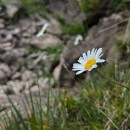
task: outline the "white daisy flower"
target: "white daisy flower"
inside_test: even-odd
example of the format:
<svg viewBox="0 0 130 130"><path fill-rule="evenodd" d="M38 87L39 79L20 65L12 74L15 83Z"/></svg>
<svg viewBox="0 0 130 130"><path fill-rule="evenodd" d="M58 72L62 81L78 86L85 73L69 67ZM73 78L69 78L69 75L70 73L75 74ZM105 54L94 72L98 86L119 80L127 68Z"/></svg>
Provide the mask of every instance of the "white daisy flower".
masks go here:
<svg viewBox="0 0 130 130"><path fill-rule="evenodd" d="M45 23L42 28L38 33L36 36L38 37L43 35L47 29L49 25L48 23Z"/></svg>
<svg viewBox="0 0 130 130"><path fill-rule="evenodd" d="M78 71L76 73L76 75L83 73L83 72L88 70L89 71L93 70L92 69L97 67L97 63L101 63L106 61L104 59L100 59L103 54L102 53L102 48L98 48L100 49L92 49L92 51L89 50L86 55L86 53L84 53L82 54L82 58L81 56L78 61L80 63L74 63L73 66L72 70L74 71Z"/></svg>
<svg viewBox="0 0 130 130"><path fill-rule="evenodd" d="M78 45L80 41L84 40L83 39L82 35L77 35L77 36L74 42L74 45Z"/></svg>

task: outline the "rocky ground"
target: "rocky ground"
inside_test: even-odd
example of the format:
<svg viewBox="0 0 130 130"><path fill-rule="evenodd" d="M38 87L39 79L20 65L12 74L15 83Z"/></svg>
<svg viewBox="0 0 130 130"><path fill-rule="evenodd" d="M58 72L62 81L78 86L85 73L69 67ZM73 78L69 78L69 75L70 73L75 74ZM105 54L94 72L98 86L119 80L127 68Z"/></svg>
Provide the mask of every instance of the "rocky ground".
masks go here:
<svg viewBox="0 0 130 130"><path fill-rule="evenodd" d="M74 73L71 71L72 65L81 54L89 49L98 47L102 47L104 52L104 57L107 58L107 63L112 59L115 63L120 59L122 54L118 52L117 46L115 41L122 42L121 36L123 37L126 30L129 12L123 12L118 14L114 14L109 17L103 17L98 24L94 26L89 30L88 35L80 45L74 46L74 42L75 36L70 37L68 42L65 44L64 38L60 37L67 35L60 29L60 24L55 17L50 15L48 20L42 17L37 14L31 15L26 14L23 16L19 16L18 21L14 18L17 17L17 13L22 9L21 5L12 4L5 7L0 6L0 107L1 111L0 115L2 115L4 110L9 110L10 106L8 100L7 95L9 95L15 104L20 107L21 110L24 110L24 106L20 100L22 98L24 98L24 93L28 94L30 89L34 95L38 95L38 88L42 90L43 98L43 102L47 101L46 100L47 92L49 86L55 86L55 79L59 81L59 87L72 87L75 83L72 77L74 77ZM51 58L47 55L46 50L51 47L56 47L58 46L64 46L64 49L60 57L57 61ZM42 26L42 24L48 22L50 25L48 29L48 33L41 37L36 37L37 33ZM71 14L67 9L61 10L67 12L70 19L66 22L72 22L72 15L76 17L75 13ZM44 74L49 72L53 74L53 78L49 76ZM54 4L55 11L60 6ZM126 41L124 46L130 46ZM56 89L53 89L53 90L55 94ZM76 15L80 17L82 14ZM66 71L66 66L69 69ZM41 63L44 63L43 67ZM68 75L68 70L70 72Z"/></svg>
<svg viewBox="0 0 130 130"><path fill-rule="evenodd" d="M15 105L20 108L20 110L24 113L25 108L21 99L25 99L25 94L29 95L30 90L35 98L39 96L39 90L42 91L43 103L45 105L47 98L49 85L52 88L55 84L55 79L57 79L59 75L60 71L53 74L54 78L52 78L53 75L49 76L54 70L59 61L59 60L52 57L56 55L48 55L46 51L50 48L63 48L64 44L64 40L60 37L64 34L63 33L60 27L60 23L53 16L49 15L48 18L49 20L46 19L37 14L31 15L26 13L21 14L20 11L25 12L21 4L16 2L17 3L10 3L0 7L0 116L1 118L5 111L10 112L11 103L10 105L7 95L11 98ZM49 23L48 31L45 35L40 37L36 37L36 35L43 25L43 23ZM52 89L55 96L57 90ZM26 114L25 115L26 118Z"/></svg>

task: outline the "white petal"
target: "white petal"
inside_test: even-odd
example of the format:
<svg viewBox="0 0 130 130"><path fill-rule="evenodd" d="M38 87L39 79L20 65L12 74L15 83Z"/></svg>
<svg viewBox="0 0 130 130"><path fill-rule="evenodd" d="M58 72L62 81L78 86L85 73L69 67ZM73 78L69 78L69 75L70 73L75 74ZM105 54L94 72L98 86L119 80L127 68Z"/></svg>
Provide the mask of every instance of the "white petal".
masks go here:
<svg viewBox="0 0 130 130"><path fill-rule="evenodd" d="M87 60L87 56L86 53L83 53L83 57L85 61Z"/></svg>
<svg viewBox="0 0 130 130"><path fill-rule="evenodd" d="M84 71L81 70L81 71L76 72L76 75L78 75L84 72Z"/></svg>
<svg viewBox="0 0 130 130"><path fill-rule="evenodd" d="M91 57L93 57L95 49L94 47L91 52Z"/></svg>
<svg viewBox="0 0 130 130"><path fill-rule="evenodd" d="M83 69L85 67L83 65L79 64L80 65L76 64L78 65L73 65L73 67L71 68L76 69Z"/></svg>
<svg viewBox="0 0 130 130"><path fill-rule="evenodd" d="M82 68L74 68L71 70L76 71L80 71L80 70L84 71L86 69Z"/></svg>
<svg viewBox="0 0 130 130"><path fill-rule="evenodd" d="M92 69L95 68L97 68L97 64L94 64L92 67Z"/></svg>
<svg viewBox="0 0 130 130"><path fill-rule="evenodd" d="M90 58L90 49L87 53L87 56L89 60Z"/></svg>
<svg viewBox="0 0 130 130"><path fill-rule="evenodd" d="M49 23L45 23L42 29L44 32L46 30L49 25Z"/></svg>
<svg viewBox="0 0 130 130"><path fill-rule="evenodd" d="M87 53L87 56L91 55L90 54L90 49Z"/></svg>
<svg viewBox="0 0 130 130"><path fill-rule="evenodd" d="M75 40L74 45L78 45L80 41L84 40L82 39L84 38L80 35L77 35L76 39Z"/></svg>
<svg viewBox="0 0 130 130"><path fill-rule="evenodd" d="M85 61L85 62L87 61L83 59L85 58L81 57L80 56L79 61L80 59Z"/></svg>
<svg viewBox="0 0 130 130"><path fill-rule="evenodd" d="M99 58L104 55L102 54L101 54L97 57Z"/></svg>
<svg viewBox="0 0 130 130"><path fill-rule="evenodd" d="M82 35L77 35L77 39L82 40L83 40L83 39Z"/></svg>
<svg viewBox="0 0 130 130"><path fill-rule="evenodd" d="M75 46L79 44L79 41L75 40L74 44Z"/></svg>
<svg viewBox="0 0 130 130"><path fill-rule="evenodd" d="M80 63L83 65L87 62L86 61L85 62L83 57L80 57L78 61Z"/></svg>
<svg viewBox="0 0 130 130"><path fill-rule="evenodd" d="M95 62L97 63L101 63L106 61L103 59L99 59Z"/></svg>
<svg viewBox="0 0 130 130"><path fill-rule="evenodd" d="M88 70L89 71L93 70L92 69L92 68Z"/></svg>
<svg viewBox="0 0 130 130"><path fill-rule="evenodd" d="M79 63L74 63L73 66L83 66Z"/></svg>
<svg viewBox="0 0 130 130"><path fill-rule="evenodd" d="M43 32L41 30L36 36L38 37L43 35Z"/></svg>
<svg viewBox="0 0 130 130"><path fill-rule="evenodd" d="M42 28L36 36L38 37L43 35L47 29L47 27L50 25L47 23L45 23Z"/></svg>
<svg viewBox="0 0 130 130"><path fill-rule="evenodd" d="M96 57L97 59L98 57L102 52L102 48L100 48L97 50Z"/></svg>
<svg viewBox="0 0 130 130"><path fill-rule="evenodd" d="M76 67L74 66L78 67L83 66L82 64L78 63L74 63L73 66Z"/></svg>
<svg viewBox="0 0 130 130"><path fill-rule="evenodd" d="M94 54L96 55L98 49L95 49Z"/></svg>

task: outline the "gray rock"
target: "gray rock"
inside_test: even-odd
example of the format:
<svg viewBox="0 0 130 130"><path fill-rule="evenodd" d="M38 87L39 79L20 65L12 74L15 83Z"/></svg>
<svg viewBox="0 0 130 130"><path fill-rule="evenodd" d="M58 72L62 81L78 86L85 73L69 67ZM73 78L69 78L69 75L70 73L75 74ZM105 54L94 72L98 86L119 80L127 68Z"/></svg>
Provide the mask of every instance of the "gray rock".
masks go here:
<svg viewBox="0 0 130 130"><path fill-rule="evenodd" d="M1 43L0 46L0 50L5 51L9 51L13 49L12 43L11 42L7 42L5 43Z"/></svg>
<svg viewBox="0 0 130 130"><path fill-rule="evenodd" d="M0 84L6 81L6 77L7 78L5 73L4 72L0 70Z"/></svg>
<svg viewBox="0 0 130 130"><path fill-rule="evenodd" d="M13 4L15 3L9 4L10 3L6 4L6 12L9 18L13 18L17 13L21 7L21 5L22 4L18 3Z"/></svg>
<svg viewBox="0 0 130 130"><path fill-rule="evenodd" d="M6 85L0 85L0 98L3 97L4 93L5 95L5 90L4 90L6 87Z"/></svg>
<svg viewBox="0 0 130 130"><path fill-rule="evenodd" d="M8 32L10 31L2 29L0 32L0 41L3 43L8 42L13 40L13 37L11 33Z"/></svg>
<svg viewBox="0 0 130 130"><path fill-rule="evenodd" d="M6 88L6 92L5 93L9 95L12 94L18 94L22 92L24 90L25 86L25 82L16 80L14 81L9 81L7 84Z"/></svg>
<svg viewBox="0 0 130 130"><path fill-rule="evenodd" d="M35 46L41 49L47 49L47 48L59 45L63 44L63 40L62 42L58 37L52 35L46 34L42 35L44 36L38 37L32 37L31 41L30 39L30 44Z"/></svg>
<svg viewBox="0 0 130 130"><path fill-rule="evenodd" d="M12 80L17 80L21 79L21 73L19 72L17 72L12 75Z"/></svg>
<svg viewBox="0 0 130 130"><path fill-rule="evenodd" d="M9 32L13 35L18 35L20 33L20 29L17 27L13 27L13 29Z"/></svg>
<svg viewBox="0 0 130 130"><path fill-rule="evenodd" d="M61 26L59 22L55 19L52 17L51 17L49 21L50 21L49 24L47 31L50 33L54 34L58 34L58 35L62 34Z"/></svg>
<svg viewBox="0 0 130 130"><path fill-rule="evenodd" d="M61 67L62 69L62 64L60 63L53 71L53 75L56 80L58 81L60 77Z"/></svg>

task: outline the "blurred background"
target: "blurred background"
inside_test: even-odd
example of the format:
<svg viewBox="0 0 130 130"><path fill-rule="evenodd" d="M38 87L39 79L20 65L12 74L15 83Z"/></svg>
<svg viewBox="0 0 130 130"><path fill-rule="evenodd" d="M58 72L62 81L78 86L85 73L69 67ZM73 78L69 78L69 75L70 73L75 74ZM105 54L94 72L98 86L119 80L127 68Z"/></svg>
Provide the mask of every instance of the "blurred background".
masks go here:
<svg viewBox="0 0 130 130"><path fill-rule="evenodd" d="M103 48L103 58L106 59L106 63L99 66L99 70L105 75L129 87L130 83L129 77L130 75L130 18L130 0L0 0L0 118L3 118L4 113L9 114L11 106L7 96L11 97L10 98L22 114L23 119L28 119L23 101L21 99L26 100L24 94L28 96L31 90L32 98L39 97L39 90L41 93L41 97L42 102L41 108L46 108L49 113L49 108L53 110L54 115L51 113L44 117L50 121L46 123L41 122L40 126L45 123L48 128L44 130L90 130L130 130L130 93L127 89L121 88L108 82L103 79L94 71L76 76L74 72L72 72L72 66L83 53L94 48ZM17 120L12 123L15 127L6 124L6 129L1 122L1 130L19 130L24 129L21 127L18 128ZM45 23L49 23L46 33L39 37L36 36ZM83 39L78 45L75 45L75 40L78 35L82 35ZM49 105L47 108L45 107L48 101L48 92L50 92ZM37 123L32 121L33 124L38 125ZM31 130L37 129L32 127L31 125ZM35 119L39 120L36 115ZM40 127L39 130L44 129ZM29 130L29 128L24 130Z"/></svg>

